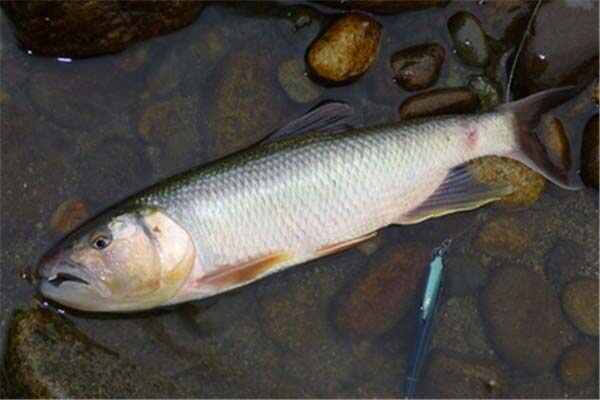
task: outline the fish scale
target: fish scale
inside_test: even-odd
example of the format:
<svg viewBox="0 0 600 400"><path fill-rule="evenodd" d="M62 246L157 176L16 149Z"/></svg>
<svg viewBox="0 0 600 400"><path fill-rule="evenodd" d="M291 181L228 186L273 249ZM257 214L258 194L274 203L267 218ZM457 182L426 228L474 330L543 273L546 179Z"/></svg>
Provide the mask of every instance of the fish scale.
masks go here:
<svg viewBox="0 0 600 400"><path fill-rule="evenodd" d="M198 250L201 263L209 272L225 265L236 265L273 252L288 252L294 257L289 263L313 258L320 248L369 234L382 226L390 224L405 211L415 207L415 201L423 201L433 191L431 179L439 182L450 168L472 157L464 148L465 116L432 120L426 125L411 123L405 125L368 128L342 134L316 134L261 146L216 166L179 179L139 199L137 203L161 207L190 233ZM469 117L472 124L481 124L481 117ZM407 198L406 192L414 193Z"/></svg>

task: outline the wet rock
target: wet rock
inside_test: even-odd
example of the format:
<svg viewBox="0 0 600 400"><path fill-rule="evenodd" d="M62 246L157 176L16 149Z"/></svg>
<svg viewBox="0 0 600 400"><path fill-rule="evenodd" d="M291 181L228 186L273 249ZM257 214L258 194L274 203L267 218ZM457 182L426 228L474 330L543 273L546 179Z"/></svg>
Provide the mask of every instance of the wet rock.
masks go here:
<svg viewBox="0 0 600 400"><path fill-rule="evenodd" d="M583 385L597 375L596 371L598 366L598 349L587 343L579 343L567 349L560 360L559 371L560 377L563 382L568 385L575 386Z"/></svg>
<svg viewBox="0 0 600 400"><path fill-rule="evenodd" d="M176 397L180 392L177 386L171 380L143 367L129 363L117 354L94 342L73 327L67 320L48 310L32 310L25 312L17 312L10 327L6 358L7 375L15 394L28 397L86 398L143 397Z"/></svg>
<svg viewBox="0 0 600 400"><path fill-rule="evenodd" d="M513 398L531 399L554 398L566 398L564 391L555 371L549 371L537 376L529 376L515 379L513 378L508 397Z"/></svg>
<svg viewBox="0 0 600 400"><path fill-rule="evenodd" d="M123 71L123 72L130 73L137 71L145 64L146 64L149 58L149 47L142 45L135 48L130 51L125 52L116 58L115 63L116 67Z"/></svg>
<svg viewBox="0 0 600 400"><path fill-rule="evenodd" d="M497 269L482 294L481 309L482 315L487 324L489 336L497 351L513 366L533 374L538 374L553 367L561 354L561 332L566 324L563 320L558 299L554 296L550 287L542 276L525 268L509 266L502 266Z"/></svg>
<svg viewBox="0 0 600 400"><path fill-rule="evenodd" d="M85 202L79 199L71 199L60 204L53 214L50 221L50 225L57 233L66 234L70 232L87 220L90 216L88 208Z"/></svg>
<svg viewBox="0 0 600 400"><path fill-rule="evenodd" d="M510 258L523 254L528 247L529 243L529 237L526 226L516 217L499 216L488 221L480 230L474 243L476 248L481 250L493 256Z"/></svg>
<svg viewBox="0 0 600 400"><path fill-rule="evenodd" d="M564 290L562 294L562 303L563 309L573 324L582 332L588 335L598 336L599 332L598 320L599 306L599 302L598 293L599 287L597 279L581 279L570 283Z"/></svg>
<svg viewBox="0 0 600 400"><path fill-rule="evenodd" d="M312 72L318 77L326 81L341 83L360 76L366 71L375 60L378 52L381 33L381 25L376 21L366 15L356 14L348 14L335 21L322 36L312 43L308 51L307 60Z"/></svg>
<svg viewBox="0 0 600 400"><path fill-rule="evenodd" d="M146 82L145 89L141 96L144 99L156 96L161 96L175 90L184 80L188 70L187 66L181 59L180 54L177 50L173 50L151 64L146 75Z"/></svg>
<svg viewBox="0 0 600 400"><path fill-rule="evenodd" d="M599 141L600 133L598 119L599 121L598 113L588 121L583 135L582 152L581 160L582 166L582 177L586 185L594 187L597 189L599 186L599 171L600 167L599 160Z"/></svg>
<svg viewBox="0 0 600 400"><path fill-rule="evenodd" d="M545 146L545 148L549 150L548 155L552 163L558 166L563 166L568 169L571 165L569 142L563 125L560 119L553 117L545 120L540 139Z"/></svg>
<svg viewBox="0 0 600 400"><path fill-rule="evenodd" d="M489 157L485 157L474 160L469 163L469 168L474 177L481 182L489 185L510 184L515 191L511 194L506 196L495 203L510 207L529 207L537 201L541 195L545 187L546 183L545 179L540 175L516 161L494 156Z"/></svg>
<svg viewBox="0 0 600 400"><path fill-rule="evenodd" d="M31 1L17 2L2 2L2 7L15 26L17 38L24 48L40 55L47 56L90 57L95 55L120 51L132 43L179 29L193 22L199 14L204 5L200 2L183 2L171 1L149 2L109 2L91 0L78 2L64 1L46 2L40 3Z"/></svg>
<svg viewBox="0 0 600 400"><path fill-rule="evenodd" d="M479 75L471 78L468 83L468 88L477 95L481 111L486 112L491 110L501 103L500 92L496 84L484 75Z"/></svg>
<svg viewBox="0 0 600 400"><path fill-rule="evenodd" d="M146 149L156 169L181 170L200 158L204 157L208 154L201 144L202 136L198 125L198 100L194 97L175 96L169 99L150 104L142 112L137 124L137 132L154 150Z"/></svg>
<svg viewBox="0 0 600 400"><path fill-rule="evenodd" d="M103 139L82 148L79 157L71 163L70 167L75 169L79 167L93 172L84 175L89 179L81 184L85 188L86 198L92 199L99 204L113 204L117 201L149 186L153 181L149 165L142 152L138 150L140 148L139 143L134 140L117 136L108 136L98 135ZM101 185L99 182L98 177L101 177Z"/></svg>
<svg viewBox="0 0 600 400"><path fill-rule="evenodd" d="M482 28L479 20L472 14L465 12L460 12L453 15L448 22L448 29L452 38L455 50L462 61L469 65L480 67L485 67L489 61L489 50L486 35Z"/></svg>
<svg viewBox="0 0 600 400"><path fill-rule="evenodd" d="M442 89L436 89L415 95L409 98L403 102L399 109L400 118L405 119L437 115L470 113L475 111L478 105L477 96L472 92L465 88L444 88Z"/></svg>
<svg viewBox="0 0 600 400"><path fill-rule="evenodd" d="M353 337L360 337L377 336L389 330L397 324L414 304L418 287L425 269L423 266L429 262L429 252L421 246L416 244L404 244L400 247L388 250L375 255L369 264L368 271L365 275L361 277L343 293L335 317L336 326L342 332Z"/></svg>
<svg viewBox="0 0 600 400"><path fill-rule="evenodd" d="M479 314L477 300L471 296L465 297L451 297L437 310L436 323L432 339L432 348L438 348L455 352L464 356L475 356L481 358L490 358L494 353L485 335L483 323Z"/></svg>
<svg viewBox="0 0 600 400"><path fill-rule="evenodd" d="M466 359L453 354L439 351L434 351L429 358L423 378L420 392L424 397L439 398L497 398L506 392L507 379L499 366L496 362L473 359Z"/></svg>
<svg viewBox="0 0 600 400"><path fill-rule="evenodd" d="M281 126L283 122L282 116L286 100L276 88L277 83L271 78L276 74L272 70L269 54L255 54L248 52L238 52L227 57L223 62L222 72L216 83L214 104L209 112L208 121L208 128L216 137L216 157L223 156L245 148L252 144L257 142L270 132Z"/></svg>
<svg viewBox="0 0 600 400"><path fill-rule="evenodd" d="M446 270L445 283L447 292L449 296L464 296L476 293L481 288L485 285L488 275L488 271L486 267L476 259L472 257L454 254L450 253L446 260Z"/></svg>
<svg viewBox="0 0 600 400"><path fill-rule="evenodd" d="M108 59L100 59L93 63L82 62L75 68L71 65L61 65L38 72L32 74L27 83L26 90L30 97L32 103L39 111L43 115L62 127L89 130L109 123L120 113L125 112L134 101L139 88L134 80L128 79L125 74L119 74L117 69Z"/></svg>
<svg viewBox="0 0 600 400"><path fill-rule="evenodd" d="M215 27L200 34L199 40L195 40L190 44L189 49L198 67L205 71L215 67L226 54L229 50L230 42L234 42L228 36L228 31L223 27Z"/></svg>
<svg viewBox="0 0 600 400"><path fill-rule="evenodd" d="M483 29L489 37L500 39L509 46L517 46L522 37L525 28L532 10L535 4L526 0L487 0L484 2L479 2L476 7L470 7L467 9L475 11L480 19Z"/></svg>
<svg viewBox="0 0 600 400"><path fill-rule="evenodd" d="M0 61L2 65L0 72L0 77L3 89L16 89L20 88L24 85L31 75L30 71L31 69L31 60L28 55L20 54L15 51L12 53L0 53Z"/></svg>
<svg viewBox="0 0 600 400"><path fill-rule="evenodd" d="M322 269L318 267L303 271L297 270L290 278L257 287L257 298L260 309L258 315L263 335L270 339L269 344L283 350L281 363L275 367L285 376L302 383L305 389L315 397L330 395L338 392L351 373L354 361L352 353L344 346L336 341L335 332L329 321L328 314L333 295L339 291L344 282L341 269L337 270L331 265L323 265Z"/></svg>
<svg viewBox="0 0 600 400"><path fill-rule="evenodd" d="M435 43L431 44L420 45L407 48L395 53L391 59L391 66L394 73L394 77L397 83L406 90L414 91L428 88L436 82L439 76L441 68L445 58L445 51L443 47Z"/></svg>
<svg viewBox="0 0 600 400"><path fill-rule="evenodd" d="M598 75L598 35L593 33L598 31L599 21L598 2L593 0L573 1L566 2L553 0L542 5L534 21L532 33L528 38L521 59L518 64L518 71L516 77L518 87L524 91L523 95L530 94L545 89L590 81Z"/></svg>
<svg viewBox="0 0 600 400"><path fill-rule="evenodd" d="M373 13L386 14L391 14L428 8L442 6L446 4L448 0L363 0L351 1L327 0L322 2L332 7L342 8L365 11Z"/></svg>
<svg viewBox="0 0 600 400"><path fill-rule="evenodd" d="M281 38L286 42L293 54L304 54L306 50L319 34L322 33L331 20L330 16L323 13L312 7L312 5L292 4L288 2L278 13L285 17L281 21L280 30L279 30Z"/></svg>
<svg viewBox="0 0 600 400"><path fill-rule="evenodd" d="M305 64L303 60L299 58L296 58L285 61L280 64L278 71L278 79L280 84L287 94L289 98L298 103L309 103L319 98L323 91L321 87L312 82L308 77L305 68Z"/></svg>
<svg viewBox="0 0 600 400"><path fill-rule="evenodd" d="M555 246L550 249L544 257L545 273L557 294L566 283L576 278L579 271L578 266L585 263L583 255L584 250L581 245L570 240L561 238Z"/></svg>

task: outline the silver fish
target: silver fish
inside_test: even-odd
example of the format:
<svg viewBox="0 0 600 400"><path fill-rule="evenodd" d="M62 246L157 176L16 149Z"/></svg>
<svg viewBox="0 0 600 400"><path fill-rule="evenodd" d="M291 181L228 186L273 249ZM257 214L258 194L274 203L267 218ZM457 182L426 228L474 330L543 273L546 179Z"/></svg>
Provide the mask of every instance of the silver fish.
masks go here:
<svg viewBox="0 0 600 400"><path fill-rule="evenodd" d="M477 183L464 166L469 160L490 155L504 156L520 161L563 188L576 189L581 185L569 178L566 170L549 162L544 148L530 132L542 113L565 100L573 90L555 89L503 106L493 113L465 116L449 116L334 133L314 133L298 135L260 144L249 150L206 167L201 167L152 187L90 221L42 258L38 268L39 290L46 297L73 308L91 311L128 312L209 297L247 284L286 268L345 249L371 237L380 229L391 224L411 224L454 212L474 209L510 193L512 189L506 186L491 187ZM286 131L287 136L300 126L311 128L324 114L317 110Z"/></svg>

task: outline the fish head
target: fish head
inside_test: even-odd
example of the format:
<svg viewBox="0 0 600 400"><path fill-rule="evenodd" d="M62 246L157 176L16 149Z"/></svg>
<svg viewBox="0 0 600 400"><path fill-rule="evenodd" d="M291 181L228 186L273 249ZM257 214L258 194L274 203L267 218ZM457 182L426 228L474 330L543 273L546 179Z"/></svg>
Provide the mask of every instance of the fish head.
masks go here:
<svg viewBox="0 0 600 400"><path fill-rule="evenodd" d="M161 210L152 207L129 212L117 213L108 217L101 217L91 221L59 244L41 259L37 269L38 288L43 296L66 306L85 311L108 312L122 312L142 310L164 305L173 297L185 283L192 271L196 256L194 244L186 230Z"/></svg>

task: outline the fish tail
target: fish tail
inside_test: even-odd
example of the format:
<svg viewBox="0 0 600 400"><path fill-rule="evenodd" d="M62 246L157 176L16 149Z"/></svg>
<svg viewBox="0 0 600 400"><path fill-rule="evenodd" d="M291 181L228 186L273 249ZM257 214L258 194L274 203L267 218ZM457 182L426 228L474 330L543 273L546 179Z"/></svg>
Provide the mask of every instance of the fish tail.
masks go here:
<svg viewBox="0 0 600 400"><path fill-rule="evenodd" d="M500 107L498 111L510 113L514 118L514 125L515 145L505 156L521 162L560 187L571 190L576 190L583 187L581 180L576 173L571 173L568 163L564 161L553 163L549 156L549 151L534 133L542 115L548 111L567 101L576 93L573 86L557 88L540 92L520 100L505 104Z"/></svg>

